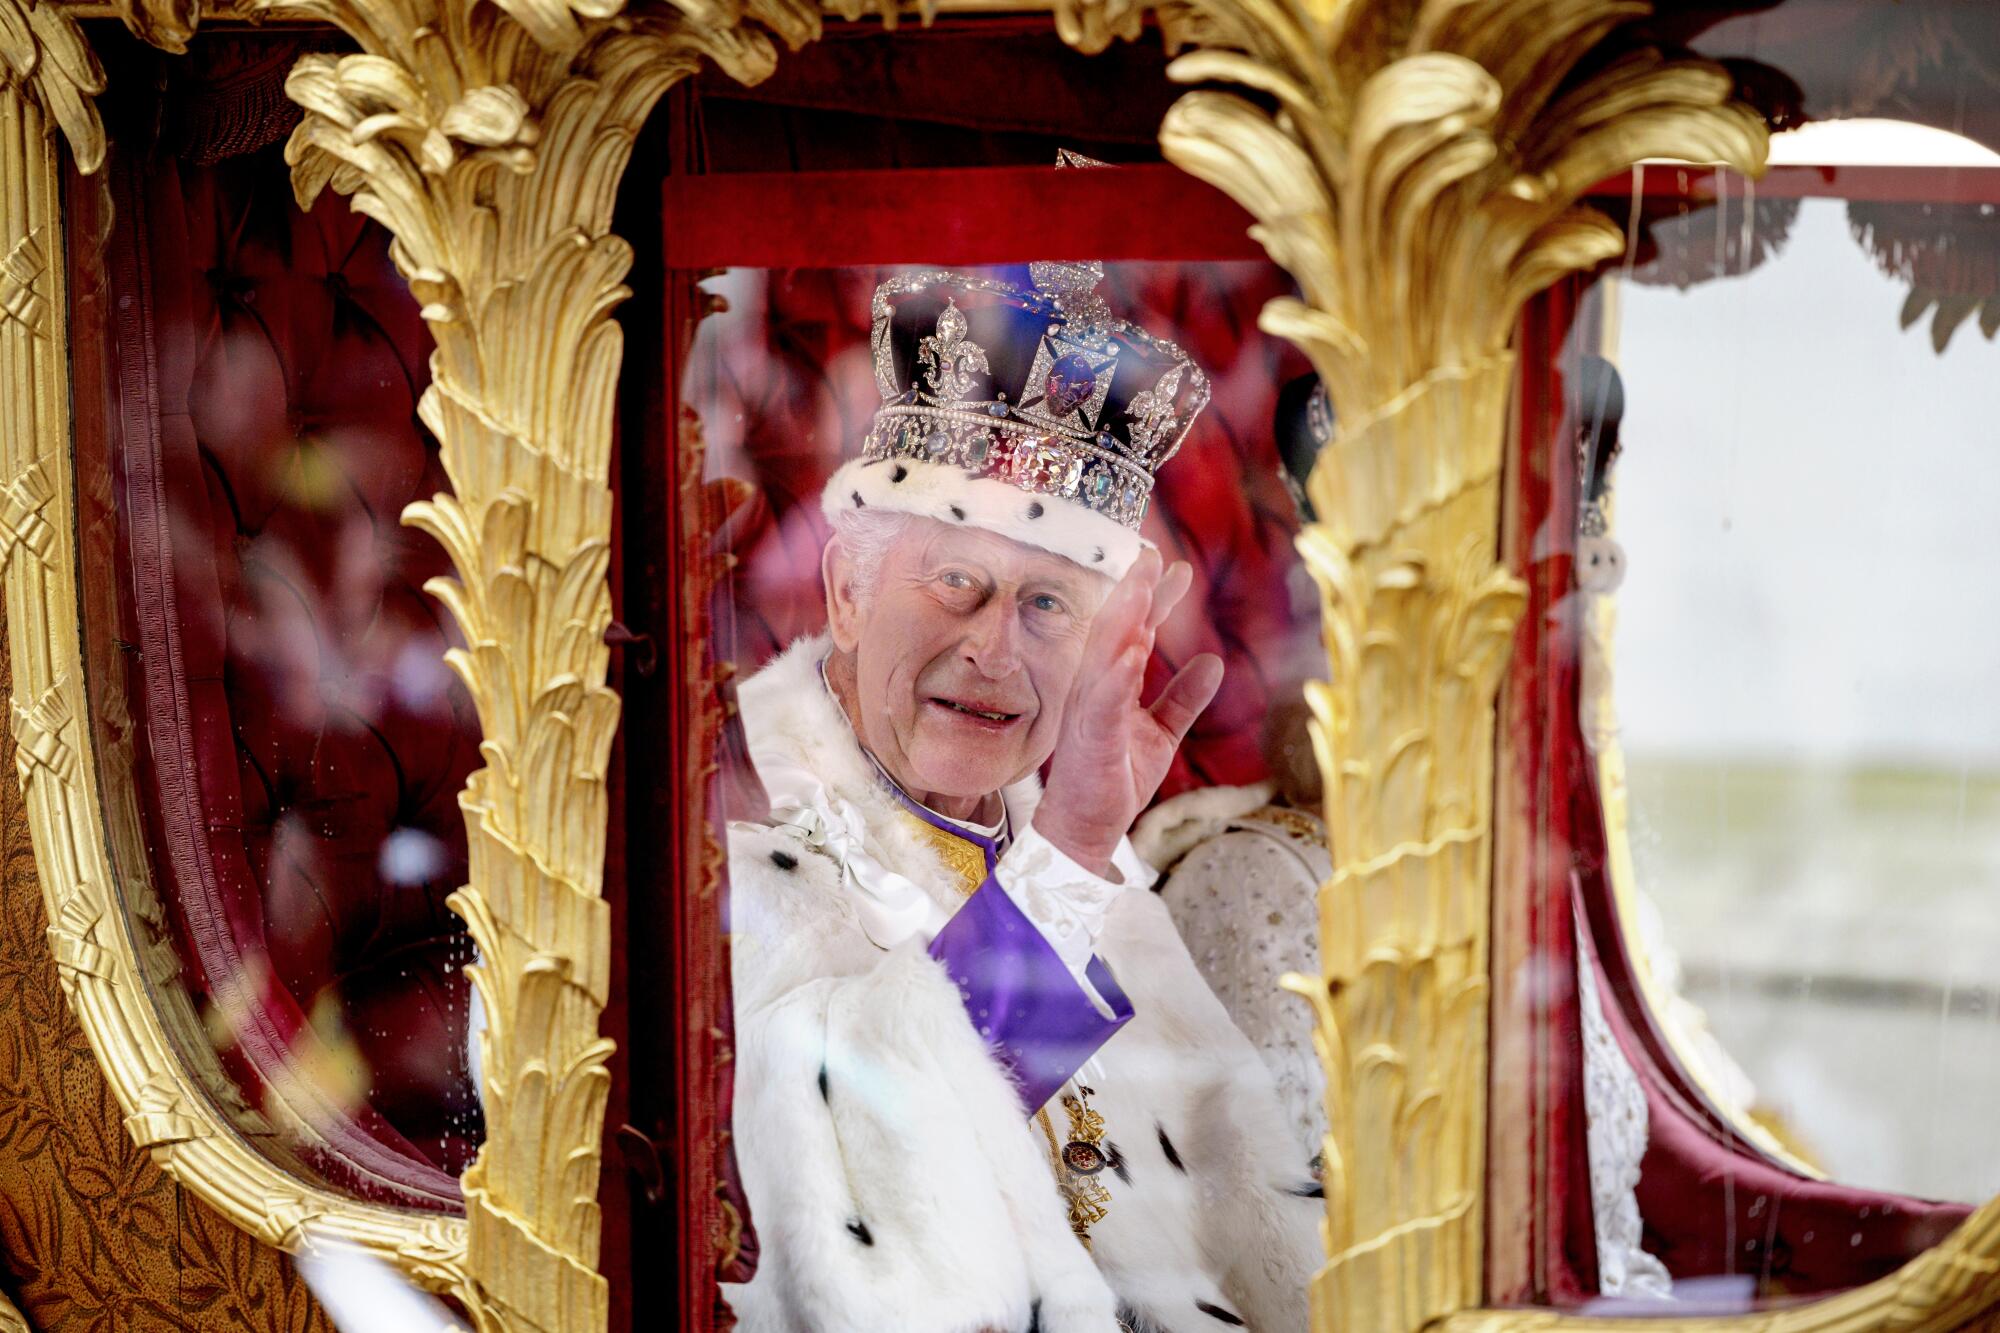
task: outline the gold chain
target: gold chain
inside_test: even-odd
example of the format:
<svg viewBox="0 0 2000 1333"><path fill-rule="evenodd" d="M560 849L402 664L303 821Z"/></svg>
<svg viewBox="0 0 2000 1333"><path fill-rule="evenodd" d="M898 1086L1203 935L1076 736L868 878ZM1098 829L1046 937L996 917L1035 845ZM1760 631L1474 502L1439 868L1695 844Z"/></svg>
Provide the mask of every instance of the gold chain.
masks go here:
<svg viewBox="0 0 2000 1333"><path fill-rule="evenodd" d="M1089 1088L1079 1088L1078 1094L1065 1094L1061 1100L1071 1122L1068 1142L1059 1142L1046 1107L1034 1116L1046 1138L1055 1177L1067 1203L1071 1228L1086 1249L1091 1248L1090 1227L1106 1217L1112 1194L1099 1178L1110 1159L1102 1144L1104 1136L1104 1117L1088 1106Z"/></svg>

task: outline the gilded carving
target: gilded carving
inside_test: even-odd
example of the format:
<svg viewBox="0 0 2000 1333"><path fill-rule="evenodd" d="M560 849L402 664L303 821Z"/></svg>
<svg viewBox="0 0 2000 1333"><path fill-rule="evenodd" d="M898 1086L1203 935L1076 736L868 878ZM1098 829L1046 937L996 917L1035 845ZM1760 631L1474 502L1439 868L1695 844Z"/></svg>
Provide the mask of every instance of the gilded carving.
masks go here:
<svg viewBox="0 0 2000 1333"><path fill-rule="evenodd" d="M53 951L43 892L48 874L34 848L27 801L6 765L0 769L0 1010L8 1015L7 1040L0 1043L0 1266L18 1310L0 1302L0 1333L24 1333L29 1328L254 1328L276 1333L324 1333L329 1328L283 1257L254 1241L233 1221L181 1194L181 1188L132 1138L82 1029L58 944ZM90 894L78 893L63 933L88 938ZM105 946L91 976L115 968L115 950ZM0 648L0 676L19 665ZM9 621L5 639L20 642L19 627Z"/></svg>
<svg viewBox="0 0 2000 1333"><path fill-rule="evenodd" d="M209 1317L260 1323L269 1313L291 1329L318 1325L311 1301L288 1276L274 1288L265 1269L276 1261L248 1244L247 1236L298 1245L308 1215L328 1240L392 1255L411 1229L406 1214L309 1187L227 1127L169 1029L199 1032L185 996L157 997L142 978L173 966L156 931L142 956L126 926L105 824L108 807L121 846L133 845L130 831L118 826L119 801L103 799L92 728L85 723L69 402L65 267L54 261L61 229L55 124L64 130L80 168L98 167L105 149L94 109L76 99L102 88L95 60L66 16L46 4L31 9L0 2L0 249L22 255L17 238L33 235L47 261L31 277L39 318L32 334L18 319L0 325L0 476L13 478L0 500L10 678L9 716L23 823L32 835L51 995L68 1001L63 1045L93 1049L117 1113L106 1120L118 1141L82 1139L87 1126L49 1123L47 1133L65 1135L59 1185L36 1184L48 1214L16 1219L18 1243L37 1245L57 1268L33 1278L38 1301L57 1302L64 1282L79 1290L108 1281L71 1250L80 1242L115 1255L126 1282L94 1291L101 1307L85 1316L128 1328L142 1321L192 1327ZM160 1305L148 1254L169 1253L166 1220L181 1215L182 1271L165 1284L182 1305ZM5 1104L38 1114L40 1093L23 1083ZM39 1163L7 1157L0 1168L42 1181ZM178 1205L177 1180L217 1211ZM244 1132L256 1132L259 1118L246 1113Z"/></svg>
<svg viewBox="0 0 2000 1333"><path fill-rule="evenodd" d="M12 250L0 262L0 325L12 324L17 331L33 336L40 335L46 307L39 294L38 285L47 264L47 257L37 235L31 232L22 235L14 242Z"/></svg>
<svg viewBox="0 0 2000 1333"><path fill-rule="evenodd" d="M170 1079L155 1077L140 1090L138 1109L125 1117L125 1124L135 1143L142 1147L150 1148L188 1141L204 1135L209 1129L192 1116L179 1088Z"/></svg>
<svg viewBox="0 0 2000 1333"><path fill-rule="evenodd" d="M40 513L53 494L45 469L38 465L27 470L0 497L0 568L12 557L17 547L25 548L37 558L47 560L55 540L55 530Z"/></svg>
<svg viewBox="0 0 2000 1333"><path fill-rule="evenodd" d="M605 782L619 702L606 686L611 423L622 340L608 313L623 296L629 249L608 231L613 197L633 136L655 99L706 56L740 79L761 78L775 58L769 37L743 23L754 19L795 42L817 35L817 7L786 0L615 17L618 6L518 0L477 7L412 0L313 0L304 8L352 35L360 55L304 57L287 86L307 114L287 149L302 204L330 186L387 227L437 343L420 416L436 436L452 490L404 514L446 547L457 573L428 587L454 614L468 645L449 656L480 712L486 764L461 795L470 840L470 883L450 900L468 923L480 957L469 969L487 1016L480 1044L488 1141L462 1179L468 1213L467 1304L493 1327L587 1330L604 1326L608 1294L597 1269L600 1224L596 1193L610 1045L596 1031L610 982L608 915L601 894L607 811Z"/></svg>
<svg viewBox="0 0 2000 1333"><path fill-rule="evenodd" d="M193 36L203 9L214 6L204 6L201 0L113 0L113 8L128 30L142 41L172 54L185 54L188 40Z"/></svg>
<svg viewBox="0 0 2000 1333"><path fill-rule="evenodd" d="M112 965L94 939L98 918L92 906L93 894L83 891L71 895L63 905L56 921L48 927L47 936L53 957L66 988L73 984L72 977L77 974L101 980L110 978Z"/></svg>
<svg viewBox="0 0 2000 1333"><path fill-rule="evenodd" d="M1320 900L1323 977L1287 979L1313 1005L1327 1086L1326 1235L1330 1261L1313 1284L1316 1329L1410 1330L1477 1305L1481 1295L1494 700L1524 591L1498 560L1499 475L1513 362L1510 341L1522 303L1554 280L1620 253L1621 229L1576 201L1591 185L1643 157L1665 154L1760 169L1767 137L1760 117L1731 101L1730 77L1716 65L1635 52L1558 93L1568 74L1616 25L1648 10L1627 0L1345 0L1254 5L1197 0L1189 28L1203 43L1168 68L1178 82L1234 84L1262 100L1210 88L1185 94L1169 111L1160 136L1168 159L1228 192L1257 219L1253 233L1298 282L1301 296L1267 305L1260 324L1306 351L1339 409L1339 428L1307 487L1320 517L1299 546L1320 587L1329 679L1308 688L1336 866Z"/></svg>
<svg viewBox="0 0 2000 1333"><path fill-rule="evenodd" d="M28 704L22 702L18 688L11 708L17 767L23 789L32 791L40 774L46 771L54 782L66 785L74 778L76 769L76 749L63 738L75 716L68 675L54 681Z"/></svg>
<svg viewBox="0 0 2000 1333"><path fill-rule="evenodd" d="M0 0L0 89L21 88L66 136L81 171L94 172L104 159L105 134L93 99L105 89L105 72L73 18L49 0ZM30 224L4 240L10 252L20 253L22 245L31 245L39 228ZM34 222L26 210L14 214L10 209L0 220ZM14 254L10 253L7 270L14 267ZM0 299L0 310L12 303Z"/></svg>

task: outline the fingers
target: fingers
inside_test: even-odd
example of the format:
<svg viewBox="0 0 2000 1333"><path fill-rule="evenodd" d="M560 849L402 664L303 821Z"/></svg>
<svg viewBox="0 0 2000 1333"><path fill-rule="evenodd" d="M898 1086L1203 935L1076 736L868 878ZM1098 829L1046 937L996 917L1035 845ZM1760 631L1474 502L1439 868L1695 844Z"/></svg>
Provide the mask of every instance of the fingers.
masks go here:
<svg viewBox="0 0 2000 1333"><path fill-rule="evenodd" d="M1107 670L1116 656L1127 647L1144 624L1160 574L1160 556L1151 549L1145 551L1112 590L1092 621L1084 653L1085 672Z"/></svg>
<svg viewBox="0 0 2000 1333"><path fill-rule="evenodd" d="M1090 626L1079 671L1070 696L1071 724L1079 736L1088 732L1099 743L1109 743L1127 724L1127 720L1139 706L1145 669L1152 650L1163 583L1167 610L1180 599L1191 581L1191 571L1179 564L1163 575L1161 555L1151 548L1144 550L1107 597Z"/></svg>
<svg viewBox="0 0 2000 1333"><path fill-rule="evenodd" d="M1063 725L1071 743L1109 755L1125 753L1132 718L1138 707L1148 655L1143 645L1134 642L1097 670L1078 677Z"/></svg>
<svg viewBox="0 0 2000 1333"><path fill-rule="evenodd" d="M1085 687L1091 716L1122 727L1127 711L1137 706L1150 651L1150 644L1142 639L1125 645Z"/></svg>
<svg viewBox="0 0 2000 1333"><path fill-rule="evenodd" d="M1171 679L1148 710L1160 727L1171 735L1177 746L1196 719L1212 700L1222 681L1224 670L1222 659L1214 654L1201 654L1193 659Z"/></svg>
<svg viewBox="0 0 2000 1333"><path fill-rule="evenodd" d="M1164 571L1154 589L1147 624L1148 630L1157 630L1193 585L1193 573L1190 563L1178 561Z"/></svg>

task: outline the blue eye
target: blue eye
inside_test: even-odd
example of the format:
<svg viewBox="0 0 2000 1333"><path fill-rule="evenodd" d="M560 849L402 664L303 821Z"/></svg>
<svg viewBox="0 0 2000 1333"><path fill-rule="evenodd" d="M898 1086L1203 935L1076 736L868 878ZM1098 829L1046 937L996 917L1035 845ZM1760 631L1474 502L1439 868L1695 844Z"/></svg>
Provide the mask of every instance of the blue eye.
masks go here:
<svg viewBox="0 0 2000 1333"><path fill-rule="evenodd" d="M1051 613L1060 613L1066 609L1061 601L1055 597L1044 593L1034 598L1031 604L1038 610Z"/></svg>
<svg viewBox="0 0 2000 1333"><path fill-rule="evenodd" d="M948 571L942 576L942 580L947 586L957 589L967 589L973 586L971 581L964 573L957 571Z"/></svg>

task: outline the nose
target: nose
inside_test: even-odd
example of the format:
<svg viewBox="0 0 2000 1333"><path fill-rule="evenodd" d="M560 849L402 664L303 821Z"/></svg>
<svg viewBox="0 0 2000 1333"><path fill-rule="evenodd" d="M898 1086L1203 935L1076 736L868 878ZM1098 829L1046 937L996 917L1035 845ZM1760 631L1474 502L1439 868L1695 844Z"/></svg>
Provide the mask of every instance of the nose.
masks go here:
<svg viewBox="0 0 2000 1333"><path fill-rule="evenodd" d="M1014 673L1021 665L1021 629L1016 609L1009 598L992 597L974 614L967 628L962 650L968 662L987 680L1000 680Z"/></svg>

